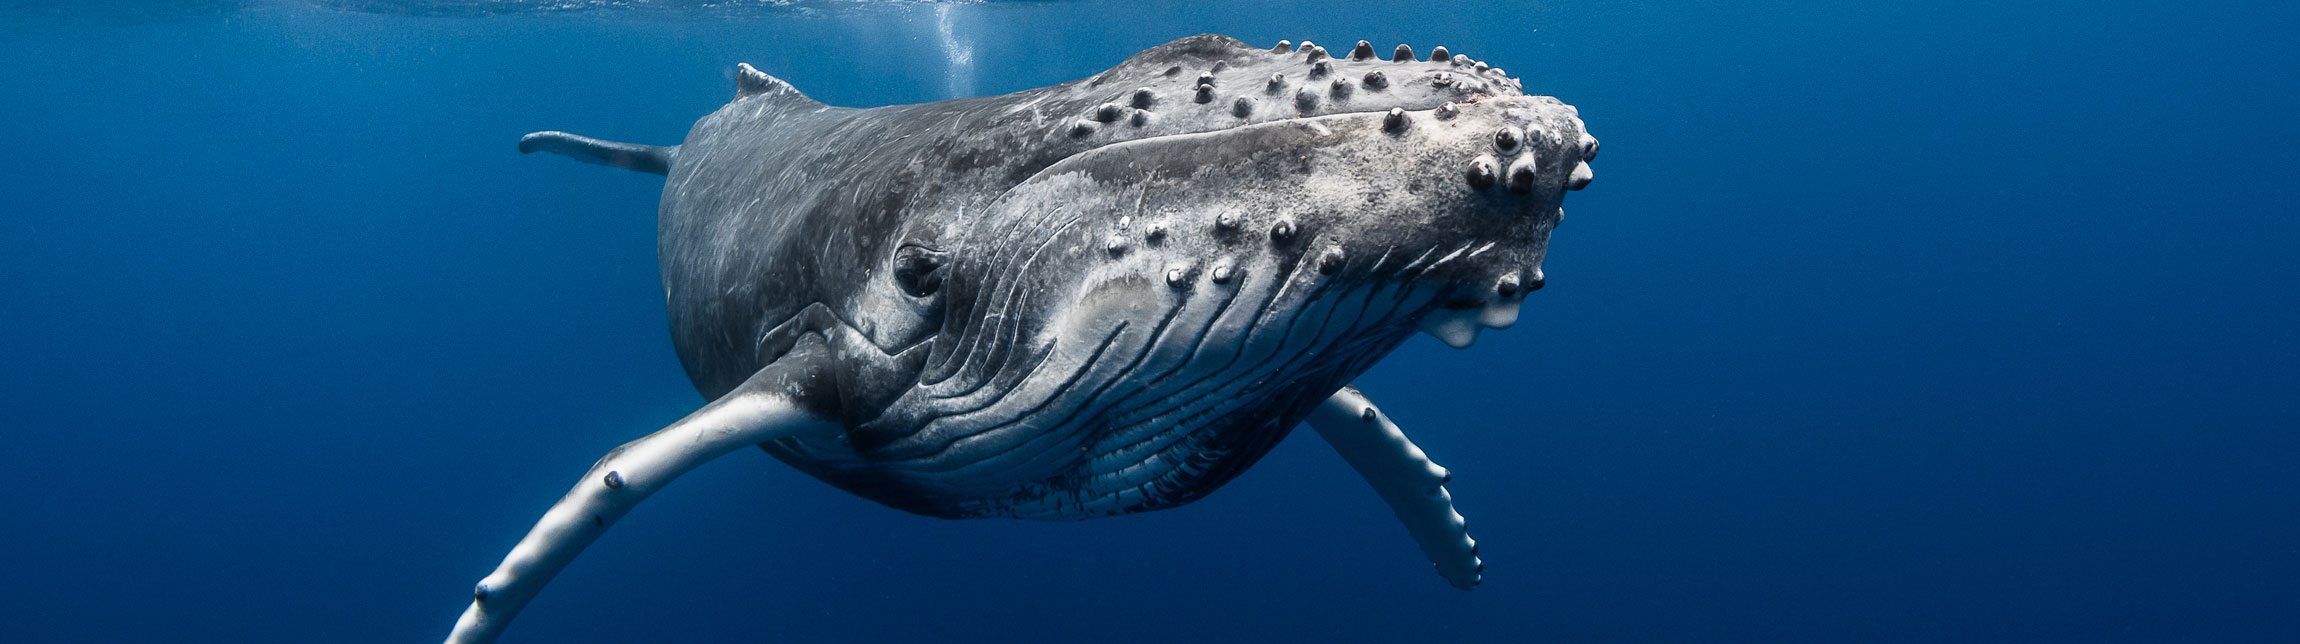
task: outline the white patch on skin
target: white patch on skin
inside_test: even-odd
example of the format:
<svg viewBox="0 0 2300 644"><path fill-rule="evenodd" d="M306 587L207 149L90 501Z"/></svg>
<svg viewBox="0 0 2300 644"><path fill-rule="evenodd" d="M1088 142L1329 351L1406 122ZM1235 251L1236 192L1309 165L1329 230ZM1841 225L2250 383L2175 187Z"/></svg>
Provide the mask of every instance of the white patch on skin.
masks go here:
<svg viewBox="0 0 2300 644"><path fill-rule="evenodd" d="M1499 330L1508 328L1514 325L1519 316L1522 300L1517 298L1501 298L1490 303L1478 313L1478 324L1485 328Z"/></svg>
<svg viewBox="0 0 2300 644"><path fill-rule="evenodd" d="M1456 311L1436 311L1427 316L1420 322L1420 330L1456 349L1467 348L1473 344L1483 329L1505 329L1514 325L1518 318L1523 300L1519 298L1498 298L1488 302L1481 308Z"/></svg>
<svg viewBox="0 0 2300 644"><path fill-rule="evenodd" d="M1422 321L1420 330L1456 349L1467 348L1475 342L1481 329L1473 313L1446 311L1431 314Z"/></svg>

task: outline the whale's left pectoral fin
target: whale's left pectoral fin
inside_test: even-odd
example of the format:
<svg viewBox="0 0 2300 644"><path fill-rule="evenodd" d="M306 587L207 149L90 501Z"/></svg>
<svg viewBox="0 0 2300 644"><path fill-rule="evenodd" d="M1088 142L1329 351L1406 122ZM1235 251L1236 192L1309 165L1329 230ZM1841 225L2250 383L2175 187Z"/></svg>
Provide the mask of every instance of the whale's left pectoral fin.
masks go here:
<svg viewBox="0 0 2300 644"><path fill-rule="evenodd" d="M1456 512L1444 484L1450 480L1450 472L1434 463L1357 389L1346 386L1322 403L1306 422L1360 474L1395 513L1442 577L1455 587L1467 590L1479 585L1483 570L1475 540L1467 536L1465 519Z"/></svg>
<svg viewBox="0 0 2300 644"><path fill-rule="evenodd" d="M555 503L500 564L475 587L474 598L447 639L451 643L493 642L509 621L559 571L641 501L677 477L718 456L767 441L814 431L836 432L839 425L807 410L799 395L824 379L814 369L821 359L820 345L803 346L752 376L733 391L667 427L616 448L594 464L569 493Z"/></svg>
<svg viewBox="0 0 2300 644"><path fill-rule="evenodd" d="M527 134L518 143L519 152L526 154L541 151L564 155L580 161L659 175L667 175L677 146L658 146L602 140L558 131L544 131Z"/></svg>

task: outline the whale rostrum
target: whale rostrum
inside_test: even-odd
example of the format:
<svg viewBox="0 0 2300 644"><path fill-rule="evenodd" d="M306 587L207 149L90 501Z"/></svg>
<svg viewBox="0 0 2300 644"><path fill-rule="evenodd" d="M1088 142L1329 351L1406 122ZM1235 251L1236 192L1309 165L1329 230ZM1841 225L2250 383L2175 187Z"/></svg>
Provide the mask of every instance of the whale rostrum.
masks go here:
<svg viewBox="0 0 2300 644"><path fill-rule="evenodd" d="M1006 95L864 109L826 106L747 64L738 66L735 100L699 121L677 147L615 143L553 131L527 135L519 148L665 176L657 244L675 351L707 404L690 416L604 456L480 584L449 642L489 642L559 569L639 501L702 462L753 444L816 478L876 502L929 517L1076 520L1176 507L1212 492L1261 458L1298 424L1308 423L1388 503L1443 578L1463 590L1478 585L1484 568L1444 485L1450 479L1350 382L1419 330L1463 348L1483 330L1510 327L1526 297L1545 283L1541 265L1565 192L1586 186L1597 145L1571 105L1524 93L1518 78L1438 46L1427 61L1402 44L1386 59L1364 40L1337 57L1309 42L1261 48L1209 34L1162 44L1088 79Z"/></svg>

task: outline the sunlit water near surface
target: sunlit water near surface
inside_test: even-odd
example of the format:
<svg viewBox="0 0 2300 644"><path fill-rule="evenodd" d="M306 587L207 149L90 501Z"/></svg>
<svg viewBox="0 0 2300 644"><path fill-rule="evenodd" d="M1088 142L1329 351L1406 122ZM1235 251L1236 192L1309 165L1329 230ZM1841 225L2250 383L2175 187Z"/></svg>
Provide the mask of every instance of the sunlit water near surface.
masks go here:
<svg viewBox="0 0 2300 644"><path fill-rule="evenodd" d="M1211 498L1171 511L1078 523L924 520L851 497L748 450L704 467L648 502L578 560L512 625L507 642L1876 641L2300 642L2300 248L2296 9L2285 3L1952 3L1948 4L1535 2L1367 3L384 2L380 0L153 3L36 1L0 9L0 311L0 453L14 500L0 537L0 641L417 642L444 636L475 582L598 455L699 405L669 347L653 248L660 178L514 152L519 135L544 128L665 145L733 95L732 66L746 60L830 104L868 106L1017 91L1087 76L1144 48L1194 33L1466 51L1577 107L1606 147L1589 190L1572 194L1545 273L1518 326L1459 352L1416 338L1359 383L1456 479L1451 487L1489 566L1483 588L1464 594L1440 581L1366 485L1307 431Z"/></svg>

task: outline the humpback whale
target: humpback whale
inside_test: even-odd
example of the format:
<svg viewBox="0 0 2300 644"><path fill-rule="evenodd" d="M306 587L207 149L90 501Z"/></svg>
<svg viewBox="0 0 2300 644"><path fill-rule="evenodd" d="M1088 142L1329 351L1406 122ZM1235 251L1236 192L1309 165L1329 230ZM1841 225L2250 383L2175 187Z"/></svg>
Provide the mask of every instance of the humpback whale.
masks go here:
<svg viewBox="0 0 2300 644"><path fill-rule="evenodd" d="M1338 54L1308 42L1261 48L1209 34L1154 47L1090 78L1014 94L865 109L828 106L744 63L732 102L699 120L676 147L617 143L553 131L526 135L518 148L664 176L657 247L675 351L706 404L682 420L606 453L479 584L448 642L491 642L553 576L639 502L705 461L752 445L829 484L894 508L932 517L1077 520L1170 508L1205 496L1253 464L1299 424L1308 424L1387 502L1444 581L1466 590L1479 584L1484 567L1445 486L1451 480L1351 381L1418 331L1464 348L1483 330L1511 326L1524 299L1546 282L1541 267L1565 192L1587 185L1598 146L1572 106L1528 93L1501 68L1436 47L1425 59L1403 44L1384 57L1366 40Z"/></svg>

